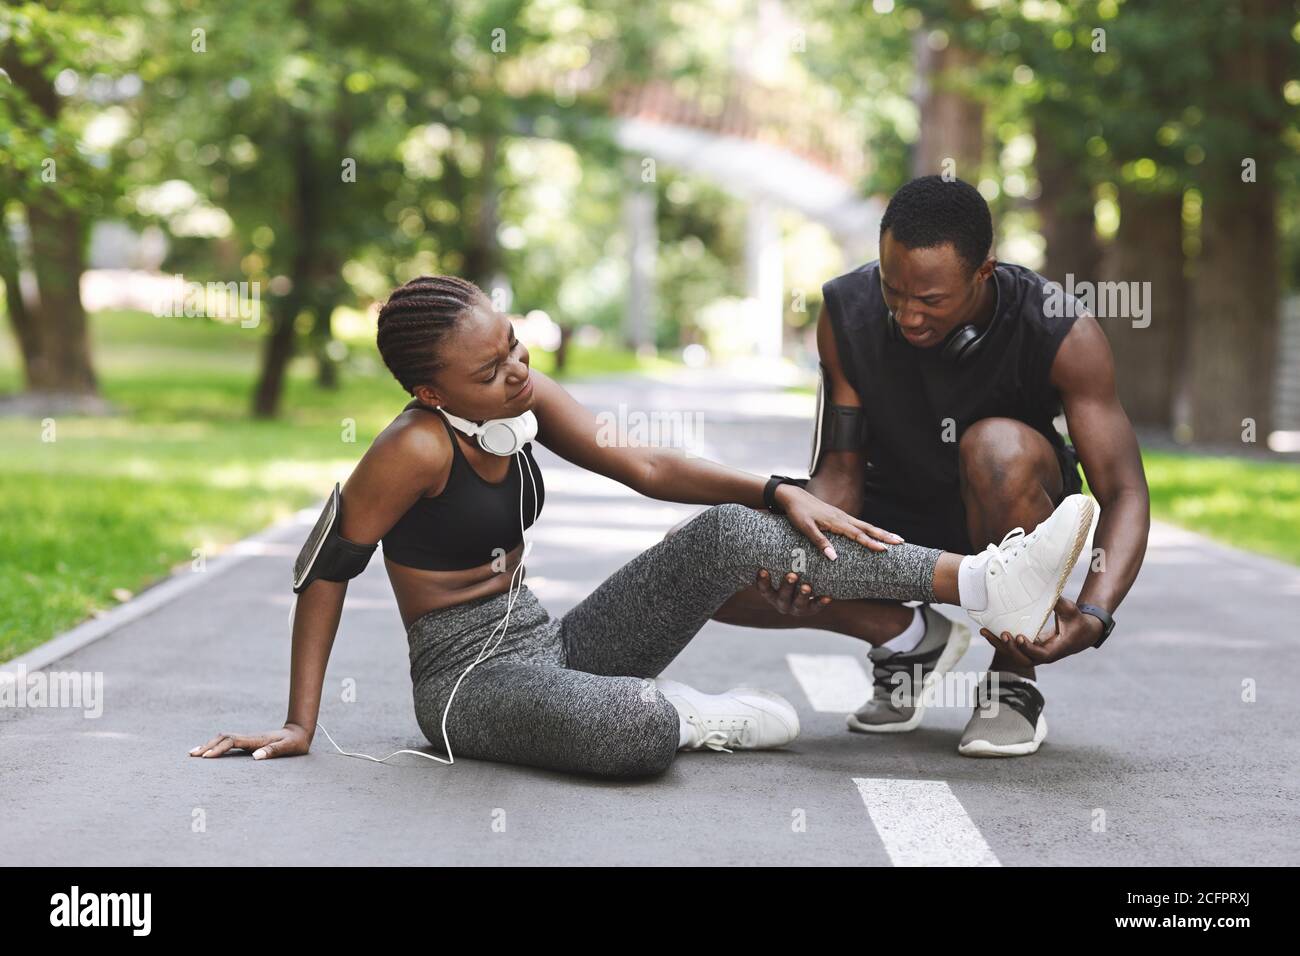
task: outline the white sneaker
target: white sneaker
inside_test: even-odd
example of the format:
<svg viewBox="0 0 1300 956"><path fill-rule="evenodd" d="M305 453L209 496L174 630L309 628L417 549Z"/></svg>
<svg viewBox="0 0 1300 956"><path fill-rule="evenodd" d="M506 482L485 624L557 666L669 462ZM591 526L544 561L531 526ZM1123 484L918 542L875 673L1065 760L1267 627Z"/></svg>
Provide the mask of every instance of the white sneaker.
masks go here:
<svg viewBox="0 0 1300 956"><path fill-rule="evenodd" d="M965 609L978 624L998 636L1005 632L1037 641L1041 629L1053 609L1086 541L1098 509L1093 499L1083 495L1072 495L1065 498L1052 514L1027 535L1019 527L1008 533L998 546L990 545L974 559L983 566L987 595L986 607L980 610Z"/></svg>
<svg viewBox="0 0 1300 956"><path fill-rule="evenodd" d="M789 702L774 692L752 687L737 687L721 694L706 694L677 681L657 678L653 681L691 728L690 740L678 749L687 750L707 749L730 752L735 749L772 749L786 745L798 736L800 728L797 713Z"/></svg>

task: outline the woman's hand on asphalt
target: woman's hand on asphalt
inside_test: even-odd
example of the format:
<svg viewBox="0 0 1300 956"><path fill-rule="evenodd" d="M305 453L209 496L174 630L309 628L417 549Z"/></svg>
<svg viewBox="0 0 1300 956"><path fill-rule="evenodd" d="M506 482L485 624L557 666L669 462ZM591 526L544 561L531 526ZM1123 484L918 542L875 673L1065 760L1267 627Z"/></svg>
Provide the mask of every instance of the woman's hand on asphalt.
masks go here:
<svg viewBox="0 0 1300 956"><path fill-rule="evenodd" d="M265 733L248 735L220 733L205 744L190 750L189 755L199 757L219 757L232 750L252 751L254 759L307 754L310 747L310 736L304 728L295 724L286 724L283 728Z"/></svg>

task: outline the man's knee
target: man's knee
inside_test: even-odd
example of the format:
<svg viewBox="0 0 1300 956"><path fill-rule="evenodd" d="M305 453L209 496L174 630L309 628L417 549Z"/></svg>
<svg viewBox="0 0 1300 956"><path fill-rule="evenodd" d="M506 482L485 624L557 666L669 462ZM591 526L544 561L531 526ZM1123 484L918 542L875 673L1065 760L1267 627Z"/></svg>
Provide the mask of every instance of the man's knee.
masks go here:
<svg viewBox="0 0 1300 956"><path fill-rule="evenodd" d="M1053 450L1045 437L1023 422L1008 418L994 417L978 420L966 429L959 442L959 475L964 494L987 498L1016 498L1043 488L1053 495L1059 491L1060 477Z"/></svg>

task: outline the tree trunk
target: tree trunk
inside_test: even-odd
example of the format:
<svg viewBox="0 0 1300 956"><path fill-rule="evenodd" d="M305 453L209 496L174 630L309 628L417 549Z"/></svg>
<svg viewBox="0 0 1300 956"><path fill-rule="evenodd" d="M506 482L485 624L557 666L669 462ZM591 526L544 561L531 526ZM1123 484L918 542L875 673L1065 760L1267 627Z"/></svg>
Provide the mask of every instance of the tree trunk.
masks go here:
<svg viewBox="0 0 1300 956"><path fill-rule="evenodd" d="M26 391L33 391L36 387L32 372L45 362L41 354L41 343L35 319L28 308L22 292L21 281L22 268L16 245L0 213L0 278L5 284L5 293L7 312L16 337L23 362Z"/></svg>
<svg viewBox="0 0 1300 956"><path fill-rule="evenodd" d="M338 303L334 296L323 296L317 302L314 309L313 349L317 364L317 385L322 388L333 390L339 387L339 377L338 364L330 354L330 346L332 342L332 314Z"/></svg>
<svg viewBox="0 0 1300 956"><path fill-rule="evenodd" d="M944 174L949 169L944 164L949 158L955 162L954 176L973 184L978 183L983 147L983 106L979 101L961 92L958 86L962 73L974 68L979 58L979 53L958 46L952 39L943 50L933 50L927 41L928 30L922 29L914 39L917 79L915 94L920 116L920 132L913 156L913 176Z"/></svg>
<svg viewBox="0 0 1300 956"><path fill-rule="evenodd" d="M1253 421L1255 440L1263 444L1271 430L1279 307L1277 247L1276 192L1263 174L1258 182L1224 187L1216 197L1203 200L1201 254L1191 288L1195 321L1191 327L1190 384L1191 437L1197 442L1238 443Z"/></svg>
<svg viewBox="0 0 1300 956"><path fill-rule="evenodd" d="M324 389L337 390L340 383L339 363L330 355L333 342L332 317L334 311L351 293L342 277L345 257L328 244L321 253L316 279L313 283L314 317L313 333L317 370L317 386ZM350 101L341 75L338 90L340 106L331 124L332 146L335 155L343 156L351 154L349 147L354 125L346 104ZM323 180L321 188L322 195L341 187L338 182L330 183Z"/></svg>
<svg viewBox="0 0 1300 956"><path fill-rule="evenodd" d="M570 345L574 329L567 323L561 323L560 328L560 340L555 353L555 371L557 375L563 374L567 369Z"/></svg>
<svg viewBox="0 0 1300 956"><path fill-rule="evenodd" d="M292 213L295 242L289 273L292 289L272 306L273 323L271 333L266 337L261 371L253 399L253 414L259 418L273 418L278 414L288 364L295 350L297 316L309 304L308 291L318 252L320 215L317 175L304 119L295 111L290 118L292 161L295 184Z"/></svg>
<svg viewBox="0 0 1300 956"><path fill-rule="evenodd" d="M1102 255L1095 229L1091 183L1083 175L1080 162L1081 144L1065 144L1049 124L1036 120L1034 127L1036 145L1035 168L1041 192L1034 203L1046 248L1041 275L1064 284L1067 274L1073 274L1075 281L1096 281L1100 270ZM1080 145L1078 152L1070 145Z"/></svg>
<svg viewBox="0 0 1300 956"><path fill-rule="evenodd" d="M1108 317L1100 319L1114 354L1118 391L1126 412L1135 424L1168 428L1173 424L1174 399L1186 383L1188 287L1184 276L1182 193L1149 193L1123 187L1120 192L1120 227L1107 253L1103 267L1104 281L1132 283L1150 282L1149 297L1144 296L1150 324L1134 328L1135 317Z"/></svg>
<svg viewBox="0 0 1300 956"><path fill-rule="evenodd" d="M30 205L28 215L31 237L33 266L40 292L40 304L36 316L42 361L31 377L37 391L89 395L97 393L97 380L92 366L87 319L80 296L79 281L84 268L85 233L78 213L55 202Z"/></svg>
<svg viewBox="0 0 1300 956"><path fill-rule="evenodd" d="M491 295L491 284L496 280L499 269L500 258L497 234L499 223L499 198L496 172L499 141L495 134L485 133L482 137L483 154L480 169L475 186L468 246L465 251L465 277Z"/></svg>
<svg viewBox="0 0 1300 956"><path fill-rule="evenodd" d="M262 366L254 396L253 415L259 418L274 418L278 413L288 364L295 350L295 321L299 311L299 297L291 293L274 304L272 332L265 339Z"/></svg>
<svg viewBox="0 0 1300 956"><path fill-rule="evenodd" d="M29 391L87 396L97 393L97 381L92 365L87 323L78 285L85 265L84 254L86 231L80 215L64 201L54 184L48 185L48 193L37 194L38 202L27 202L27 216L31 239L31 259L37 282L39 303L22 304L16 253L12 258L12 277L6 272L8 302L24 359L26 384ZM57 124L63 103L54 88L47 61L25 62L18 54L16 45L9 44L0 60L12 83L41 111L50 126ZM55 154L56 169L66 174L76 158Z"/></svg>
<svg viewBox="0 0 1300 956"><path fill-rule="evenodd" d="M1286 154L1281 138L1286 110L1280 96L1292 55L1287 8L1274 0L1240 0L1240 17L1225 24L1227 34L1218 46L1216 84L1206 104L1206 121L1233 132L1229 141L1212 143L1204 164L1198 167L1202 189L1201 253L1192 285L1194 323L1191 329L1189 403L1191 436L1194 441L1216 443L1265 442L1272 427L1279 322L1278 165ZM1244 176L1243 159L1255 161L1255 177Z"/></svg>

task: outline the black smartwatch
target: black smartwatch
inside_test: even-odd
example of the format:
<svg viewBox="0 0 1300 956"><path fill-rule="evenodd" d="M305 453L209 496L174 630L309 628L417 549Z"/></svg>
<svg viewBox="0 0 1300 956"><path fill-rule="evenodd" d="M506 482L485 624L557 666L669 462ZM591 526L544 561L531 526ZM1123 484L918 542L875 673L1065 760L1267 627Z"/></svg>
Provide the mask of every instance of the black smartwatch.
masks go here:
<svg viewBox="0 0 1300 956"><path fill-rule="evenodd" d="M1110 613L1099 607L1089 604L1078 604L1078 609L1081 613L1090 615L1098 619L1103 625L1103 633L1093 646L1099 648L1107 639L1114 629L1116 622Z"/></svg>
<svg viewBox="0 0 1300 956"><path fill-rule="evenodd" d="M786 512L775 502L775 492L777 487L782 484L796 484L795 479L781 475L771 475L764 488L763 495L764 504L769 512L783 516Z"/></svg>

